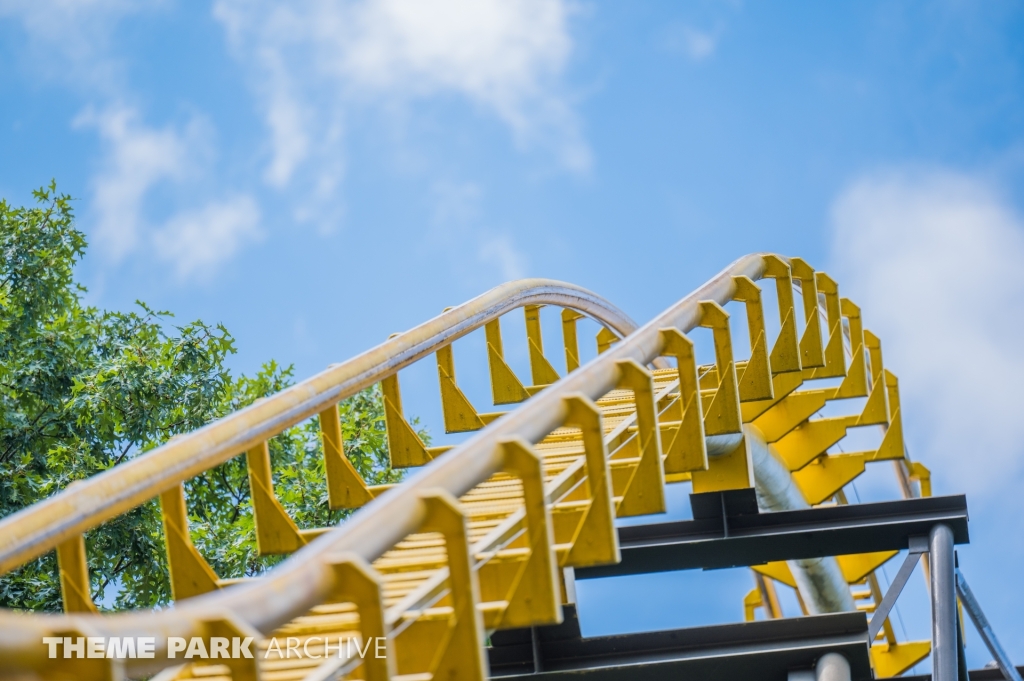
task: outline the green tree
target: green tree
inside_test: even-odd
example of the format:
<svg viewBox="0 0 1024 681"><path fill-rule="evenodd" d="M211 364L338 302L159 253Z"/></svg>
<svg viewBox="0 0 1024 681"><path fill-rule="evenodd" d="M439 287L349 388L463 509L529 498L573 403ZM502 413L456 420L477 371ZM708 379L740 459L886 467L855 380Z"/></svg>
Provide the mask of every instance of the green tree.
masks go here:
<svg viewBox="0 0 1024 681"><path fill-rule="evenodd" d="M105 311L82 304L83 287L74 281L74 267L86 251L86 238L75 226L71 200L52 185L34 192L37 206L15 208L0 200L0 517L5 517L78 481L116 465L290 385L293 370L268 361L254 377L232 377L224 362L235 351L233 338L223 326L198 321L175 327L170 312L154 311L141 302L133 313ZM158 503L155 499L86 534L86 540L94 600L116 608L151 607L171 600ZM281 559L257 556L245 462L240 456L186 483L194 542L222 578L256 575ZM315 419L291 428L270 442L279 497L301 527L338 523L347 513L328 509L318 425ZM339 404L347 454L369 484L398 481L402 475L389 468L381 396L375 387ZM60 610L61 601L55 556L52 552L0 578L0 606L38 610Z"/></svg>

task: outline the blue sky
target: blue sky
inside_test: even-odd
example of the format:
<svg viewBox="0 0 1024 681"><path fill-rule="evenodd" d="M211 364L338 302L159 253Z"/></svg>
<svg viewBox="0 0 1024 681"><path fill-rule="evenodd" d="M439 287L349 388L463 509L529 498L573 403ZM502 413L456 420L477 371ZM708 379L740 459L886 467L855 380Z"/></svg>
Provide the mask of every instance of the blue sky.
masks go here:
<svg viewBox="0 0 1024 681"><path fill-rule="evenodd" d="M969 493L973 540L960 559L1005 644L1024 664L1023 590L1016 576L1024 559L1021 391L1024 365L1016 340L1024 329L1024 216L1024 9L1012 2L655 3L548 0L414 3L403 0L289 4L227 0L211 3L41 0L0 0L0 195L17 204L52 177L73 196L92 247L79 272L95 305L124 309L138 299L187 319L222 320L239 340L234 369L251 372L267 358L295 364L298 377L310 375L510 278L544 275L590 287L644 322L742 254L763 249L801 257L833 274L885 343L887 364L900 376L910 452L935 472L936 493ZM608 603L651 602L645 621L653 627L739 619L748 575L679 575L666 583L594 586L583 609L592 631L637 628ZM412 376L410 409L436 423L435 388ZM924 596L908 594L903 616L920 637L927 636ZM975 667L989 659L973 634L968 652Z"/></svg>

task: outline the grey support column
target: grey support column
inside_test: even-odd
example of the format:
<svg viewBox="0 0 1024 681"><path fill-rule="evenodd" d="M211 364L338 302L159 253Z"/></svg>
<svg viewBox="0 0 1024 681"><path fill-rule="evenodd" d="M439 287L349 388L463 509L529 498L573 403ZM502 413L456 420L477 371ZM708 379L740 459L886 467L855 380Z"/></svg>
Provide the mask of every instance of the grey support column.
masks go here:
<svg viewBox="0 0 1024 681"><path fill-rule="evenodd" d="M958 677L956 615L956 598L955 593L953 533L947 525L938 524L931 529L929 542L931 565L932 650L933 681L957 681Z"/></svg>
<svg viewBox="0 0 1024 681"><path fill-rule="evenodd" d="M743 426L744 436L747 440L754 471L756 492L760 509L768 512L806 509L810 507L793 480L790 472L773 446L769 445L760 429L748 424ZM809 612L815 614L855 611L856 607L848 585L834 556L788 561L799 592Z"/></svg>
<svg viewBox="0 0 1024 681"><path fill-rule="evenodd" d="M850 666L847 660L843 655L836 653L828 653L820 658L817 663L815 670L815 681L851 681L851 671Z"/></svg>
<svg viewBox="0 0 1024 681"><path fill-rule="evenodd" d="M1021 676L1000 644L992 627L985 616L978 601L968 585L959 568L956 572L956 579L957 591L964 609L968 614L1004 676L1007 681L1022 681Z"/></svg>

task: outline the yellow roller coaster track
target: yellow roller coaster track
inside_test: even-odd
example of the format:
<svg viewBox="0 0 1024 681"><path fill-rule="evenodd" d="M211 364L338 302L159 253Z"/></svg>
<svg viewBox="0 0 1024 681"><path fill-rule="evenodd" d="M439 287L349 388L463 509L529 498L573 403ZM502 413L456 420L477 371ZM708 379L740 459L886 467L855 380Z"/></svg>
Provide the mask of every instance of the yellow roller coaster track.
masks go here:
<svg viewBox="0 0 1024 681"><path fill-rule="evenodd" d="M0 677L94 680L158 675L162 681L188 678L279 681L294 679L481 679L487 677L486 632L558 623L572 594L572 569L616 563L620 555L614 518L663 513L666 484L691 481L694 493L756 487L763 475L785 473L780 487L803 504L847 503L842 489L873 463L891 461L904 496L930 496L929 471L905 456L896 376L883 367L880 341L862 326L860 308L840 296L835 281L799 259L757 253L742 258L642 327L590 291L556 281L531 279L505 284L351 359L260 402L74 486L0 521L0 575L55 549L58 554L65 615L0 612ZM147 612L98 613L90 595L83 534L159 496L175 607ZM183 482L244 453L247 460L260 553L293 555L259 578L223 580L215 574L190 540ZM360 510L336 527L299 529L275 496L267 440L311 417L319 418L330 507ZM376 383L381 383L392 466L424 468L395 486L368 487L345 457L337 403ZM404 416L397 372L431 354L436 358L445 430L477 433L456 447L426 447ZM896 552L828 558L841 576L842 593L810 595L798 588L805 614L852 606L870 612L882 598L875 571ZM484 328L494 405L517 405L502 413L479 413L457 383L452 343ZM50 658L43 637L151 637L154 654L149 659ZM755 588L743 599L747 619L781 617L777 586L799 587L798 565L782 562L755 567ZM870 650L877 677L898 674L928 654L929 642L898 641L887 620ZM209 648L220 639L251 636L260 655L188 661L168 655L169 639L201 638ZM499 318L520 308L525 314L531 381L524 383L505 361ZM539 312L544 305L560 306L567 375L560 377L544 353ZM597 358L580 367L576 323L585 316L600 323ZM769 349L759 279L774 278L780 331ZM735 358L727 304L742 303L751 351L747 359ZM841 443L850 428L878 425L884 432L876 449L842 453ZM689 333L699 326L711 329L715 363L699 367ZM382 657L353 654L351 648L386 639ZM357 645L324 658L323 641L350 640ZM308 654L297 656L271 642L289 636ZM777 470L762 473L756 451L768 452ZM857 404L856 414L819 416L830 402L829 413Z"/></svg>

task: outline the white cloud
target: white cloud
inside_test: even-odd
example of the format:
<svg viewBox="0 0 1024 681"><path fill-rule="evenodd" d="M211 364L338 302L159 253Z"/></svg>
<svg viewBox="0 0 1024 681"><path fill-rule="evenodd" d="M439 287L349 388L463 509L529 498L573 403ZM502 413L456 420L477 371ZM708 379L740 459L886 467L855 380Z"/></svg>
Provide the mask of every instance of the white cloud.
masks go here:
<svg viewBox="0 0 1024 681"><path fill-rule="evenodd" d="M308 124L308 113L294 95L289 76L275 54L265 55L265 62L268 75L266 86L266 122L271 134L272 159L265 172L265 178L270 185L280 188L287 185L296 169L308 156L310 144L306 128Z"/></svg>
<svg viewBox="0 0 1024 681"><path fill-rule="evenodd" d="M117 263L147 244L155 246L158 257L171 263L181 279L206 274L214 265L234 255L244 243L258 237L259 210L251 197L233 197L172 215L162 228L155 228L146 215L153 193L162 189L188 187L209 169L212 138L207 121L196 115L184 126L155 127L147 123L137 108L125 103L135 100L125 77L124 64L110 43L120 21L131 14L167 5L163 0L0 0L0 16L19 20L29 40L32 57L25 62L48 77L68 83L102 105L90 105L72 122L75 127L95 130L102 142L102 156L91 182L94 197L89 209L96 220L89 230L92 242L104 256ZM289 111L274 113L282 131L284 148L301 149L301 142L286 136Z"/></svg>
<svg viewBox="0 0 1024 681"><path fill-rule="evenodd" d="M20 21L30 41L31 55L26 58L27 63L49 76L90 92L99 92L106 96L116 95L123 87L124 73L122 64L110 54L110 39L119 21L125 16L167 4L159 0L0 0L0 17L12 17Z"/></svg>
<svg viewBox="0 0 1024 681"><path fill-rule="evenodd" d="M116 262L152 243L158 258L171 264L180 280L210 278L214 266L230 259L246 244L261 237L259 207L251 196L237 196L212 201L197 209L187 208L170 216L162 227L156 227L146 216L146 204L153 192L163 187L189 187L207 166L202 150L211 146L203 120L193 119L182 131L173 127L153 128L142 123L135 109L118 105L102 111L88 109L76 119L75 125L95 128L104 142L105 152L99 172L94 176L92 209L96 215L92 241L106 257Z"/></svg>
<svg viewBox="0 0 1024 681"><path fill-rule="evenodd" d="M682 52L695 61L701 61L713 55L718 45L718 37L715 32L702 31L689 25L674 25L665 33L664 44L669 51Z"/></svg>
<svg viewBox="0 0 1024 681"><path fill-rule="evenodd" d="M507 124L518 144L553 150L566 168L585 170L591 157L561 80L573 47L569 29L571 0L360 0L285 3L274 0L217 0L213 12L255 91L268 130L264 182L287 192L295 221L314 223L323 233L332 230L345 210L337 191L346 174L343 145L346 117L354 107L389 115L415 110L408 105L429 97L459 97ZM148 244L185 279L210 268L216 257L229 257L258 234L259 210L243 210L242 204L209 181L214 155L214 133L201 115L187 123L154 124L138 106L115 37L126 16L170 6L165 0L0 0L0 17L11 17L23 24L36 56L25 63L84 93L89 104L74 124L97 133L103 146L92 184L94 225L89 230L97 249L117 262ZM479 198L471 194L440 200L438 223L459 223L477 260L508 276L520 276L525 262L509 237L476 226ZM170 218L155 216L162 201L171 198Z"/></svg>
<svg viewBox="0 0 1024 681"><path fill-rule="evenodd" d="M195 127L184 135L170 128L154 129L141 124L136 110L123 106L115 106L102 111L88 109L75 120L75 126L95 127L108 148L100 173L93 179L95 196L94 203L97 219L95 234L98 245L115 261L121 259L137 247L142 223L142 210L144 197L157 183L170 179L181 179L188 163L188 145L185 138L198 136Z"/></svg>
<svg viewBox="0 0 1024 681"><path fill-rule="evenodd" d="M1024 326L1024 220L991 185L980 179L948 171L915 169L881 172L854 181L833 206L834 249L833 258L842 292L863 307L866 325L881 336L887 366L898 374L912 456L926 463L940 480L949 481L945 489L992 490L1018 482L1024 469L1024 391L1024 356L1019 348Z"/></svg>
<svg viewBox="0 0 1024 681"><path fill-rule="evenodd" d="M484 266L479 270L486 274L487 281L493 281L496 277L503 281L524 278L527 271L527 257L516 245L514 239L507 234L495 231L480 224L483 208L484 193L480 186L472 182L448 181L437 182L432 189L433 199L433 224L427 239L448 254L459 253L468 247L468 254L471 259L474 248L476 264ZM461 261L460 268L465 268L465 261Z"/></svg>
<svg viewBox="0 0 1024 681"><path fill-rule="evenodd" d="M482 190L477 184L470 182L457 182L443 181L435 184L433 188L434 208L434 223L443 227L451 225L465 225L479 217L482 198Z"/></svg>
<svg viewBox="0 0 1024 681"><path fill-rule="evenodd" d="M527 272L525 255L517 248L510 237L498 234L485 237L478 251L479 260L484 264L496 268L504 282L525 277Z"/></svg>
<svg viewBox="0 0 1024 681"><path fill-rule="evenodd" d="M567 167L582 171L590 165L590 152L582 138L575 115L563 96L559 79L572 48L565 0L439 0L429 3L412 0L315 1L289 5L239 0L218 0L213 13L222 24L237 58L251 68L250 77L261 103L270 135L270 160L266 173L267 181L278 188L288 184L303 162L314 164L339 156L340 148L327 142L327 130L338 130L346 109L356 101L397 102L455 92L490 110L508 124L521 143L552 146Z"/></svg>
<svg viewBox="0 0 1024 681"><path fill-rule="evenodd" d="M331 56L335 58L331 66L339 73L368 88L428 93L449 88L493 105L506 118L517 121L523 114L519 109L524 98L537 94L546 75L556 73L564 66L571 44L566 29L566 8L562 3L550 0L449 0L427 3L410 0L376 0L355 5L350 16L355 28L345 49Z"/></svg>
<svg viewBox="0 0 1024 681"><path fill-rule="evenodd" d="M97 196L97 211L100 215L99 238L115 257L121 257L135 246L141 199L152 185L164 178L178 176L183 170L186 153L185 141L178 132L168 128L158 130L145 126L136 108L125 103L132 101L124 77L123 60L116 57L111 45L112 37L121 20L129 15L164 4L159 0L0 0L0 18L10 18L20 23L28 42L30 55L25 58L25 65L33 71L70 85L88 95L87 101L106 103L100 106L90 105L71 122L75 127L96 129L108 151L101 174L93 180Z"/></svg>
<svg viewBox="0 0 1024 681"><path fill-rule="evenodd" d="M237 196L221 201L213 202L198 210L177 215L153 236L159 257L174 264L178 277L182 279L207 279L212 276L214 267L229 259L247 242L258 240L263 236L259 227L260 213L255 200L249 196Z"/></svg>

